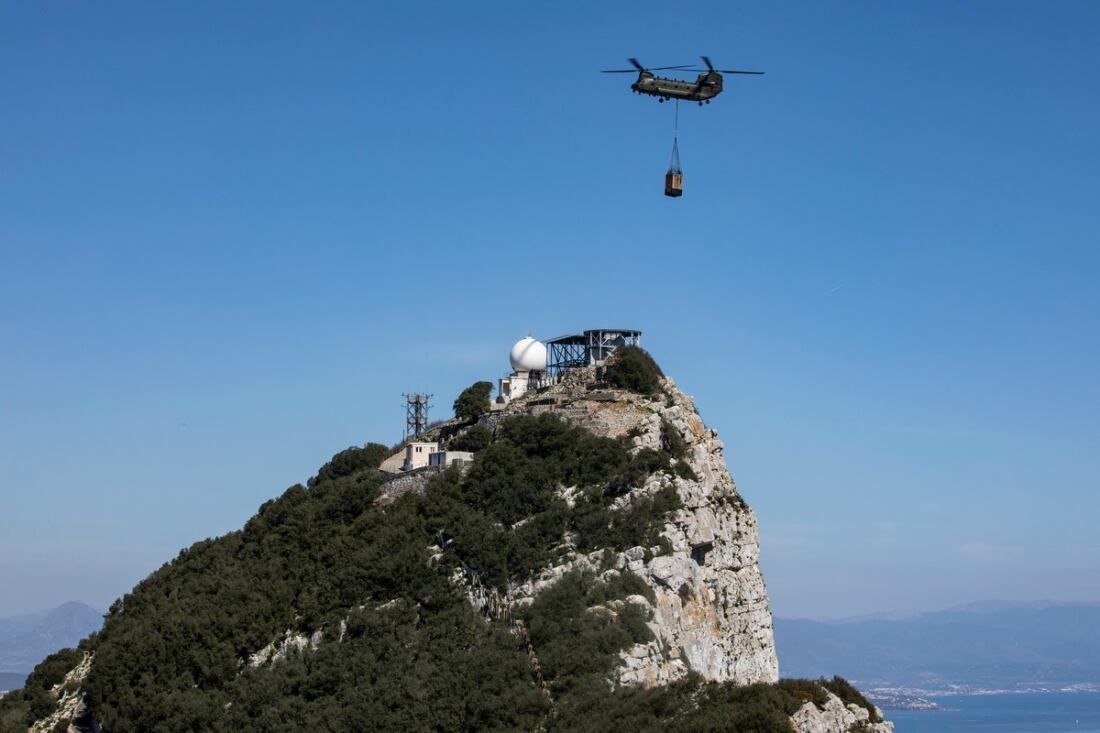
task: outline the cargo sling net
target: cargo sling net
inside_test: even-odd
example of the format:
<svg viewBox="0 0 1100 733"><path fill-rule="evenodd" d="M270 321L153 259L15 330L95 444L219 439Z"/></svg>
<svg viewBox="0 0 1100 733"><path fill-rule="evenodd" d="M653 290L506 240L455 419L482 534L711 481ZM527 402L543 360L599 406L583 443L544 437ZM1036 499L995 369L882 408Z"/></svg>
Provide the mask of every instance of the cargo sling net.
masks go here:
<svg viewBox="0 0 1100 733"><path fill-rule="evenodd" d="M682 174L678 148L678 116L679 100L676 100L675 109L674 134L674 142L672 150L672 154L668 173Z"/></svg>

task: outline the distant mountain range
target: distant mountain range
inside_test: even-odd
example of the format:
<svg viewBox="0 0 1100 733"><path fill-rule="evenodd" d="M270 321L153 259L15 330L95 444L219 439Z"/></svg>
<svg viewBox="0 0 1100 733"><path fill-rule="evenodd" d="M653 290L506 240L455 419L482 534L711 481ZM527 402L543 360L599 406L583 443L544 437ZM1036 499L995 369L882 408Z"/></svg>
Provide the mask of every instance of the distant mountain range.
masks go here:
<svg viewBox="0 0 1100 733"><path fill-rule="evenodd" d="M54 609L0 619L0 689L9 689L21 686L23 678L46 656L62 648L73 646L92 632L98 630L103 622L102 613L84 604L77 602L68 602Z"/></svg>
<svg viewBox="0 0 1100 733"><path fill-rule="evenodd" d="M942 689L958 686L988 689L1016 689L1100 683L1100 604L1037 602L987 601L906 617L886 614L832 622L775 618L775 635L781 674L785 677L812 677L839 674L866 687L899 687Z"/></svg>

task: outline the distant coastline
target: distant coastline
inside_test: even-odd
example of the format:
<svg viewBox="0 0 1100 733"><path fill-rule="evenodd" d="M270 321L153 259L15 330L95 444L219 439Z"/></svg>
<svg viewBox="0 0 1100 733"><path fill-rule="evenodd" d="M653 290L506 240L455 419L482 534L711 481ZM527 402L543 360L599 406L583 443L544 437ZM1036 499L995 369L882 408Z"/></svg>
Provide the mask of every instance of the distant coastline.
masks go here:
<svg viewBox="0 0 1100 733"><path fill-rule="evenodd" d="M1041 733L1064 733L1069 730L1079 733L1100 733L1100 693L1081 690L1066 692L1051 691L1015 692L944 696L936 699L938 708L895 708L883 706L886 717L894 722L899 733L972 733L977 730Z"/></svg>
<svg viewBox="0 0 1100 733"><path fill-rule="evenodd" d="M1005 696L1016 695L1096 694L1100 694L1100 685L1089 683L1083 683L1057 688L1046 686L1026 686L1010 689L992 689L988 688L959 686L948 688L867 687L865 693L868 698L881 708L890 710L933 711L947 711L953 709L944 706L941 700L945 698Z"/></svg>

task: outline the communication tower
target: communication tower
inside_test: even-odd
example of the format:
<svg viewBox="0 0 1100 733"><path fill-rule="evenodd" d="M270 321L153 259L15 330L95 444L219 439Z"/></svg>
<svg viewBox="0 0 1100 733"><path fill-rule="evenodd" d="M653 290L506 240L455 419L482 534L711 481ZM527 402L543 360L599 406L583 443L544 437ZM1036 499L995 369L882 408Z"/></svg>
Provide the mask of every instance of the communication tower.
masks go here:
<svg viewBox="0 0 1100 733"><path fill-rule="evenodd" d="M406 440L418 438L426 431L428 424L428 412L433 395L424 393L406 393L402 395L406 400L406 425L405 436Z"/></svg>

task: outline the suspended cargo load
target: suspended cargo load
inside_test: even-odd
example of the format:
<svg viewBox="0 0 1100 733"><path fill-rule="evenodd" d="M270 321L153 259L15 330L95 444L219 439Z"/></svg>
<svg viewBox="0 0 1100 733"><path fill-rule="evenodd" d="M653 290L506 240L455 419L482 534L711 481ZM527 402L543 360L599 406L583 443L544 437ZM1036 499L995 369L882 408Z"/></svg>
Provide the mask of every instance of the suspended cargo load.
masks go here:
<svg viewBox="0 0 1100 733"><path fill-rule="evenodd" d="M683 176L680 164L678 149L678 139L674 137L674 142L670 166L665 177L665 195L671 197L678 197L683 195Z"/></svg>
<svg viewBox="0 0 1100 733"><path fill-rule="evenodd" d="M678 197L683 195L683 177L681 172L668 171L665 177L665 195L671 197Z"/></svg>

